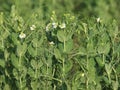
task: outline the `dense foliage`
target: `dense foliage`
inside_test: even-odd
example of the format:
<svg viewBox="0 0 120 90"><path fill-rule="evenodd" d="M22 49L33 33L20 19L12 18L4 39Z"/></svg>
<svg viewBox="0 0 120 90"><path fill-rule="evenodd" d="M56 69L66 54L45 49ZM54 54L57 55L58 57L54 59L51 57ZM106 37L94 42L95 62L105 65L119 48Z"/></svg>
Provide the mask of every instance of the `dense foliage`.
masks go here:
<svg viewBox="0 0 120 90"><path fill-rule="evenodd" d="M119 90L120 88L120 26L120 18L119 14L120 8L120 4L119 0L0 0L0 90Z"/></svg>

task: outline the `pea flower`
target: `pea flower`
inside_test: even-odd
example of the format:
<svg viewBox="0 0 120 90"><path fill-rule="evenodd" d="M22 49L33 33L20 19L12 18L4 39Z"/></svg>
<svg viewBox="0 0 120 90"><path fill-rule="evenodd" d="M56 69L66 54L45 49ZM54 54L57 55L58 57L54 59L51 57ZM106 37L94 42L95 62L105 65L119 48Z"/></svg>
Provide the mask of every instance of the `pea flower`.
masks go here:
<svg viewBox="0 0 120 90"><path fill-rule="evenodd" d="M57 28L57 26L58 24L54 22L53 21L52 26L53 28Z"/></svg>
<svg viewBox="0 0 120 90"><path fill-rule="evenodd" d="M26 37L26 34L22 33L19 35L20 40L21 39L22 39Z"/></svg>
<svg viewBox="0 0 120 90"><path fill-rule="evenodd" d="M101 22L100 18L101 17L97 18L97 21L98 23Z"/></svg>
<svg viewBox="0 0 120 90"><path fill-rule="evenodd" d="M82 73L81 76L84 77L84 73Z"/></svg>
<svg viewBox="0 0 120 90"><path fill-rule="evenodd" d="M62 23L62 24L58 26L62 29L66 28L66 24L64 23Z"/></svg>
<svg viewBox="0 0 120 90"><path fill-rule="evenodd" d="M49 24L47 24L46 28L46 32L48 32L50 28L51 24L50 22Z"/></svg>
<svg viewBox="0 0 120 90"><path fill-rule="evenodd" d="M30 28L31 31L35 30L36 26L34 25L33 24Z"/></svg>
<svg viewBox="0 0 120 90"><path fill-rule="evenodd" d="M52 41L48 43L51 45L54 45L54 42Z"/></svg>

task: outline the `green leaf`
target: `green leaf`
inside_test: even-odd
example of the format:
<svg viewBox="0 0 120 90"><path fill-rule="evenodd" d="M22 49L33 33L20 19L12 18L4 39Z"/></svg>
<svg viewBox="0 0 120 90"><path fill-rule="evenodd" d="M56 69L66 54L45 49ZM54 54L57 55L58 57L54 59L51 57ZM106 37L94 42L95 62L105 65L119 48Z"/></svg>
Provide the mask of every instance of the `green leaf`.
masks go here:
<svg viewBox="0 0 120 90"><path fill-rule="evenodd" d="M102 90L101 84L99 83L97 83L96 90Z"/></svg>
<svg viewBox="0 0 120 90"><path fill-rule="evenodd" d="M57 37L60 42L64 42L70 40L72 37L73 33L71 32L69 32L69 33L63 30L59 30L57 33Z"/></svg>
<svg viewBox="0 0 120 90"><path fill-rule="evenodd" d="M120 53L120 44L118 45L117 45L115 49L115 53Z"/></svg>
<svg viewBox="0 0 120 90"><path fill-rule="evenodd" d="M29 67L27 73L31 76L29 77L34 77L35 75L35 73L33 69Z"/></svg>
<svg viewBox="0 0 120 90"><path fill-rule="evenodd" d="M86 55L87 54L86 50L87 49L81 46L79 48L79 54L82 55Z"/></svg>
<svg viewBox="0 0 120 90"><path fill-rule="evenodd" d="M89 89L87 90L96 90L95 87L94 83L93 85L92 83L90 86L89 84Z"/></svg>
<svg viewBox="0 0 120 90"><path fill-rule="evenodd" d="M112 70L112 67L110 62L109 64L105 64L105 69L108 75L110 75Z"/></svg>
<svg viewBox="0 0 120 90"><path fill-rule="evenodd" d="M10 34L11 33L7 30L3 32L1 36L3 39L6 39Z"/></svg>
<svg viewBox="0 0 120 90"><path fill-rule="evenodd" d="M72 40L73 32L67 32L65 33L66 39L66 41L70 40L71 38Z"/></svg>
<svg viewBox="0 0 120 90"><path fill-rule="evenodd" d="M27 49L27 44L25 43L22 44L24 45L20 44L18 45L17 48L17 55L20 57L24 55Z"/></svg>
<svg viewBox="0 0 120 90"><path fill-rule="evenodd" d="M31 84L32 89L34 90L38 90L39 84L37 81L32 81Z"/></svg>
<svg viewBox="0 0 120 90"><path fill-rule="evenodd" d="M102 68L105 64L102 59L103 58L98 57L95 58L97 62L97 64L100 65L98 66Z"/></svg>
<svg viewBox="0 0 120 90"><path fill-rule="evenodd" d="M13 69L13 72L12 72L14 76L16 79L17 80L19 80L19 74L17 70L15 69Z"/></svg>
<svg viewBox="0 0 120 90"><path fill-rule="evenodd" d="M108 78L104 76L103 79L106 85L107 83L109 86L110 82L109 84L109 79Z"/></svg>
<svg viewBox="0 0 120 90"><path fill-rule="evenodd" d="M111 77L112 67L110 62L109 64L105 64L105 69L107 73L109 81L110 84L111 82Z"/></svg>
<svg viewBox="0 0 120 90"><path fill-rule="evenodd" d="M24 87L26 88L23 90L29 90L28 87Z"/></svg>
<svg viewBox="0 0 120 90"><path fill-rule="evenodd" d="M0 41L0 50L4 52L4 48L3 41Z"/></svg>
<svg viewBox="0 0 120 90"><path fill-rule="evenodd" d="M118 90L119 84L119 82L117 81L112 81L113 90Z"/></svg>
<svg viewBox="0 0 120 90"><path fill-rule="evenodd" d="M57 32L57 37L60 42L64 42L66 38L63 30L61 30Z"/></svg>
<svg viewBox="0 0 120 90"><path fill-rule="evenodd" d="M66 45L65 49L66 47L66 52L69 53L73 48L73 40L71 39L67 41L66 41L65 45Z"/></svg>
<svg viewBox="0 0 120 90"><path fill-rule="evenodd" d="M15 5L12 5L11 10L11 14L10 15L13 19L15 17L17 13Z"/></svg>
<svg viewBox="0 0 120 90"><path fill-rule="evenodd" d="M20 74L22 78L26 78L27 70L28 70L27 67L26 67L22 65L19 69L21 69L18 71L23 73Z"/></svg>
<svg viewBox="0 0 120 90"><path fill-rule="evenodd" d="M44 65L41 67L41 71L44 76L47 72L47 69Z"/></svg>
<svg viewBox="0 0 120 90"><path fill-rule="evenodd" d="M40 45L40 44L37 38L36 38L32 40L33 46L35 48L39 47Z"/></svg>
<svg viewBox="0 0 120 90"><path fill-rule="evenodd" d="M4 57L6 61L9 57L10 53L6 50L4 50Z"/></svg>
<svg viewBox="0 0 120 90"><path fill-rule="evenodd" d="M113 41L116 34L117 35L119 32L118 33L119 29L118 31L119 28L117 24L117 21L115 20L114 19L112 23L111 26L112 24L111 29L108 30L110 31L108 31L112 39Z"/></svg>
<svg viewBox="0 0 120 90"><path fill-rule="evenodd" d="M2 90L11 90L9 84L5 84L4 89Z"/></svg>
<svg viewBox="0 0 120 90"><path fill-rule="evenodd" d="M34 69L38 68L37 67L37 63L33 58L31 61L31 65L33 68Z"/></svg>
<svg viewBox="0 0 120 90"><path fill-rule="evenodd" d="M20 43L20 41L16 38L18 38L18 34L16 33L12 33L11 36L11 38L13 42L15 45L19 45Z"/></svg>
<svg viewBox="0 0 120 90"><path fill-rule="evenodd" d="M95 55L96 53L96 51L93 40L92 39L88 41L87 46L87 53L91 55Z"/></svg>
<svg viewBox="0 0 120 90"><path fill-rule="evenodd" d="M4 68L5 66L5 60L1 59L0 60L0 66Z"/></svg>
<svg viewBox="0 0 120 90"><path fill-rule="evenodd" d="M70 60L66 62L65 65L65 73L68 73L71 69L73 65L73 62Z"/></svg>
<svg viewBox="0 0 120 90"><path fill-rule="evenodd" d="M11 56L11 61L13 66L18 69L19 67L19 63L18 59L16 55L12 53Z"/></svg>
<svg viewBox="0 0 120 90"><path fill-rule="evenodd" d="M0 25L4 24L3 23L4 18L3 17L3 12L1 12L0 15Z"/></svg>
<svg viewBox="0 0 120 90"><path fill-rule="evenodd" d="M119 76L120 74L120 65L119 63L116 67L116 72Z"/></svg>
<svg viewBox="0 0 120 90"><path fill-rule="evenodd" d="M57 59L61 59L61 54L59 50L60 49L55 48L54 50L54 54L56 58Z"/></svg>
<svg viewBox="0 0 120 90"><path fill-rule="evenodd" d="M3 74L2 76L0 73L0 84L6 82L6 76Z"/></svg>
<svg viewBox="0 0 120 90"><path fill-rule="evenodd" d="M64 49L64 47L63 43L58 43L58 48L61 53L63 53Z"/></svg>
<svg viewBox="0 0 120 90"><path fill-rule="evenodd" d="M43 62L41 61L39 61L38 64L38 68L39 68L43 66Z"/></svg>
<svg viewBox="0 0 120 90"><path fill-rule="evenodd" d="M98 53L102 53L106 55L109 53L110 49L110 43L101 43L98 47L97 51L98 49Z"/></svg>
<svg viewBox="0 0 120 90"><path fill-rule="evenodd" d="M37 53L34 47L32 47L31 43L28 47L28 51L29 53L32 57L36 57L37 55Z"/></svg>
<svg viewBox="0 0 120 90"><path fill-rule="evenodd" d="M90 58L88 62L88 74L89 82L91 83L95 81L96 75L95 60L92 58Z"/></svg>

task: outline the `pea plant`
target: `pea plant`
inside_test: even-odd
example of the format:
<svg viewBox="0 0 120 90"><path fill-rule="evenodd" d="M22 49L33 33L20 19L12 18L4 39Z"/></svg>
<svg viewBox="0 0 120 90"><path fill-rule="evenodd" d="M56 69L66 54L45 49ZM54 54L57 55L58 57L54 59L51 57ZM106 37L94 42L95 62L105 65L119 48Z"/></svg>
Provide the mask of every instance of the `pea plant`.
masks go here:
<svg viewBox="0 0 120 90"><path fill-rule="evenodd" d="M53 11L50 17L46 23L39 13L33 13L30 18L26 20L21 16L18 13L15 6L13 5L8 17L2 11L0 14L0 37L1 35L0 42L0 90L119 90L120 88L120 54L120 32L118 26L117 20L112 20L108 23L104 22L102 18L98 18L94 17L94 18L81 19L72 14L61 14L60 18L54 11Z"/></svg>

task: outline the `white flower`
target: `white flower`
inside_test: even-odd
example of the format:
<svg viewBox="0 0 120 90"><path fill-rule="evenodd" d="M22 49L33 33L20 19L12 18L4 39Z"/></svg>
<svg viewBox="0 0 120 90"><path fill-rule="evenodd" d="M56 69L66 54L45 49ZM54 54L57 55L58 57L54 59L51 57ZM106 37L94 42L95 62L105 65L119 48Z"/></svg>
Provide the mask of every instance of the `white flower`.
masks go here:
<svg viewBox="0 0 120 90"><path fill-rule="evenodd" d="M50 28L51 23L50 23L48 24L47 24L46 28L46 32L48 32Z"/></svg>
<svg viewBox="0 0 120 90"><path fill-rule="evenodd" d="M54 42L52 41L48 43L51 45L54 45Z"/></svg>
<svg viewBox="0 0 120 90"><path fill-rule="evenodd" d="M31 31L35 30L36 26L34 25L33 24L30 28Z"/></svg>
<svg viewBox="0 0 120 90"><path fill-rule="evenodd" d="M61 29L66 28L66 24L64 23L63 23L60 25L59 26Z"/></svg>
<svg viewBox="0 0 120 90"><path fill-rule="evenodd" d="M53 21L52 26L53 28L57 28L57 26L58 24L54 22Z"/></svg>
<svg viewBox="0 0 120 90"><path fill-rule="evenodd" d="M81 76L84 77L84 73L82 73Z"/></svg>
<svg viewBox="0 0 120 90"><path fill-rule="evenodd" d="M19 35L20 40L21 39L22 39L26 37L26 34L22 33Z"/></svg>
<svg viewBox="0 0 120 90"><path fill-rule="evenodd" d="M100 18L101 17L97 18L97 22L99 23L101 21Z"/></svg>

